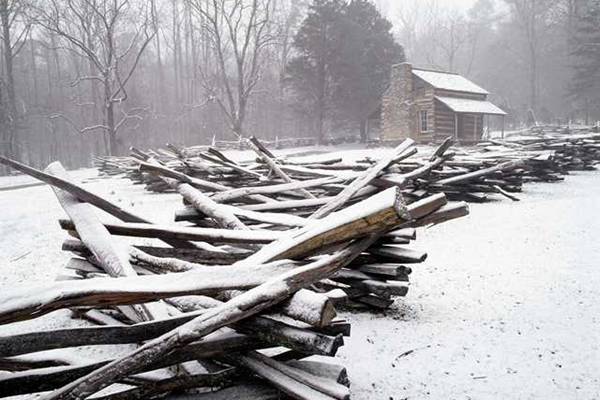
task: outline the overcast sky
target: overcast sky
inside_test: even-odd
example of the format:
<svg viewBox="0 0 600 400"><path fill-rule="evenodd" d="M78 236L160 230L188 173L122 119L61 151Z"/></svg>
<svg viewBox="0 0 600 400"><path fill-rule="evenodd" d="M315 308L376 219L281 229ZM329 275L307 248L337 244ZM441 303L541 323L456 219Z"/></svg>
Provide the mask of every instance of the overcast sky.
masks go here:
<svg viewBox="0 0 600 400"><path fill-rule="evenodd" d="M414 1L419 1L417 0L374 0L382 9L389 17L389 12L402 6L403 3ZM465 11L469 9L477 0L442 0L439 2L445 6L451 7L455 7Z"/></svg>

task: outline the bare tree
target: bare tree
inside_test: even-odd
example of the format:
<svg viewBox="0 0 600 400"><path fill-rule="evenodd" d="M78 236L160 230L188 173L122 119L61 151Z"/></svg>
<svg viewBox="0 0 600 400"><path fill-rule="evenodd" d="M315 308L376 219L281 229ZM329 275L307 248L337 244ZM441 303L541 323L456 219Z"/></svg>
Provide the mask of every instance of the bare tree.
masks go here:
<svg viewBox="0 0 600 400"><path fill-rule="evenodd" d="M449 71L455 71L456 65L456 59L459 52L468 40L469 39L469 35L467 23L463 15L453 10L448 10L445 15L442 16L438 24L438 34L434 39L444 55L446 59L446 66Z"/></svg>
<svg viewBox="0 0 600 400"><path fill-rule="evenodd" d="M0 22L1 28L0 37L2 41L4 72L4 77L3 82L0 82L0 94L2 90L1 86L4 86L6 91L6 106L2 107L2 115L5 120L3 129L2 141L3 147L7 148L9 155L18 156L19 146L17 139L17 127L18 115L14 73L14 59L23 48L30 30L30 24L25 18L25 12L26 2L15 0L0 0ZM0 103L2 100L2 96L0 96Z"/></svg>
<svg viewBox="0 0 600 400"><path fill-rule="evenodd" d="M210 99L216 102L229 122L231 131L238 137L242 137L244 133L243 128L249 100L260 79L264 63L263 55L265 48L274 42L275 38L271 24L272 0L210 0L205 4L200 0L190 0L192 7L199 16L211 45L215 62L215 71L201 70L201 82Z"/></svg>
<svg viewBox="0 0 600 400"><path fill-rule="evenodd" d="M528 55L529 79L529 105L532 110L536 110L538 106L539 68L539 62L541 46L540 43L546 22L546 17L554 2L549 0L505 0L511 7L513 12L514 18L518 24L524 36Z"/></svg>
<svg viewBox="0 0 600 400"><path fill-rule="evenodd" d="M128 0L48 0L36 8L35 17L38 24L59 37L65 42L67 50L89 61L91 66L89 75L77 76L72 85L78 85L88 81L97 82L101 87L103 121L79 129L69 116L56 113L55 118L61 117L81 133L101 131L108 137L108 153L117 154L119 147L118 131L131 119L141 119L142 107L136 107L126 110L123 106L128 96L126 88L128 83L134 74L144 51L153 38L156 32L153 26L152 10L147 2L132 2ZM119 110L121 115L116 115Z"/></svg>

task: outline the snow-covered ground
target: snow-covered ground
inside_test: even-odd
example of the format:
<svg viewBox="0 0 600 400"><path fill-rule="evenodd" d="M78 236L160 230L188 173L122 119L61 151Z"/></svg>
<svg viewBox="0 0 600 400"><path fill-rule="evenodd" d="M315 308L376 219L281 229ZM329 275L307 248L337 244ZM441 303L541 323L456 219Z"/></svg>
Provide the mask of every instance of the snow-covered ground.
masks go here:
<svg viewBox="0 0 600 400"><path fill-rule="evenodd" d="M430 251L426 264L413 268L412 286L406 298L397 302L395 309L382 315L352 314L353 336L339 354L348 367L355 399L600 399L600 243L597 236L600 231L600 174L592 172L569 176L565 183L528 185L520 203L505 201L490 204L472 205L469 217L421 232L415 246Z"/></svg>
<svg viewBox="0 0 600 400"><path fill-rule="evenodd" d="M430 252L426 263L414 267L409 295L384 314L351 313L343 315L353 322L353 333L338 355L349 371L354 399L600 399L600 245L597 238L600 228L600 173L573 173L564 183L528 185L520 203L502 201L472 206L469 217L420 232L414 247ZM56 220L65 216L48 186L39 186L0 192L0 290L29 282L49 282L60 272L68 258L60 249L64 235ZM77 179L87 181L86 187L158 222L170 222L173 213L181 204L180 196L172 194L146 194L141 186L134 186L124 179L96 180L94 170L82 170L73 174ZM0 327L0 334L49 327L82 324L70 319L67 311L59 311L34 321ZM84 349L77 354L88 359L108 357L114 348L98 346ZM10 184L16 178L0 178L0 187ZM346 155L365 157L365 151L354 150Z"/></svg>

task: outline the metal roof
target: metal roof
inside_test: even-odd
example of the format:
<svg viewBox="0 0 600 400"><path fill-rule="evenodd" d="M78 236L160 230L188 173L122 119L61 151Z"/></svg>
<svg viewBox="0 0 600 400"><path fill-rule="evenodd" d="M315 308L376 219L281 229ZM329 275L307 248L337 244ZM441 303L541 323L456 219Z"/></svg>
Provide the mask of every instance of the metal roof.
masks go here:
<svg viewBox="0 0 600 400"><path fill-rule="evenodd" d="M417 69L413 69L412 73L429 84L438 89L454 91L458 91L481 94L490 94L486 90L460 75L452 73L441 72Z"/></svg>
<svg viewBox="0 0 600 400"><path fill-rule="evenodd" d="M488 101L466 99L436 96L435 98L446 105L453 111L457 113L487 114L496 115L506 115L508 114L492 103Z"/></svg>

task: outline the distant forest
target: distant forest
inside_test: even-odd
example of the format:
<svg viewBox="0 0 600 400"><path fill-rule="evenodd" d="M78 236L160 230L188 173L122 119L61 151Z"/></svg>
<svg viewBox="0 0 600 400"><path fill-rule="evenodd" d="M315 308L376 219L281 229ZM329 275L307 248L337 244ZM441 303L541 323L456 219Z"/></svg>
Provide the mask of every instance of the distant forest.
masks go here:
<svg viewBox="0 0 600 400"><path fill-rule="evenodd" d="M321 141L328 137L345 135L367 141L366 121L379 111L381 96L389 83L390 65L407 60L418 66L460 72L493 93L492 100L511 114L508 121L514 129L526 123L528 110L533 110L538 120L547 123L593 123L600 118L600 0L478 0L469 11L452 6L453 1L433 0L0 0L0 153L40 167L58 158L70 167L88 166L93 156L125 154L130 146L145 148L162 146L166 143L193 145L254 135L260 138L314 137Z"/></svg>

